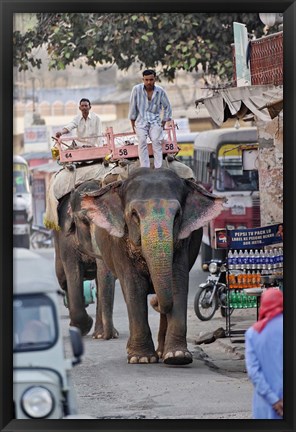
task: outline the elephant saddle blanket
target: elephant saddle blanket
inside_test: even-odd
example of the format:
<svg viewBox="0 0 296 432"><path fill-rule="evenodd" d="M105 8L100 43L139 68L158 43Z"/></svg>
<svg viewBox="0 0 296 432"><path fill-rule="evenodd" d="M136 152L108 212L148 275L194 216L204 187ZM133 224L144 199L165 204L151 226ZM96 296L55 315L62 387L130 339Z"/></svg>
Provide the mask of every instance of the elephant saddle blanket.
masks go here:
<svg viewBox="0 0 296 432"><path fill-rule="evenodd" d="M121 180L125 180L133 170L140 167L139 160L132 161L130 160L124 160L119 164L110 164L106 167L103 162L89 165L78 166L71 169L63 167L53 175L49 183L46 193L46 209L43 222L45 227L52 229L59 230L58 205L60 199L69 193L75 188L87 180L100 180L103 186L112 181ZM182 178L194 178L193 171L186 165L174 159L170 160L166 157L163 161L162 168L167 168L173 170ZM151 158L151 166L153 166L153 158Z"/></svg>

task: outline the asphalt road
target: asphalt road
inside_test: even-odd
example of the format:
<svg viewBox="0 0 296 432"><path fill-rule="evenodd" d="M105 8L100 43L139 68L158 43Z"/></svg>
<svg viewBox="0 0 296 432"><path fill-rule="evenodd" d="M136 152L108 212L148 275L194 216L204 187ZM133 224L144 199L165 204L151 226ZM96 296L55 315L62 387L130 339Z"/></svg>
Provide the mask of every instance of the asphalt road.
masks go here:
<svg viewBox="0 0 296 432"><path fill-rule="evenodd" d="M244 343L232 343L229 338L219 339L210 344L195 345L195 341L202 334L213 331L220 327L225 328L225 320L218 311L210 322L201 322L195 315L193 308L194 295L198 285L207 275L200 270L199 258L190 273L190 281L188 305L188 346L194 357L193 363L184 367L167 366L162 363L147 365L127 365L126 354L126 345L129 333L127 313L119 282L116 286L114 310L114 324L119 332L119 338L108 341L92 339L91 333L84 338L85 352L82 363L73 368L73 378L78 400L79 412L100 419L251 419L252 386L245 371L244 362ZM233 315L233 324L237 326L254 322L255 310L243 311L236 310ZM68 334L68 311L61 302L61 314L66 354L71 356ZM155 344L156 343L159 315L150 307L149 320ZM37 251L48 259L53 269L53 249ZM88 306L88 313L95 317L95 305Z"/></svg>

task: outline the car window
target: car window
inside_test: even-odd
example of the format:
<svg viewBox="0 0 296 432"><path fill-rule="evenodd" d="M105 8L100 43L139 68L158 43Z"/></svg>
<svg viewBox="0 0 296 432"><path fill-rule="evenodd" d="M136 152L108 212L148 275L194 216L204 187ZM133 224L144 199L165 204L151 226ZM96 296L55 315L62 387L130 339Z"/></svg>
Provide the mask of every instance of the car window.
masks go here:
<svg viewBox="0 0 296 432"><path fill-rule="evenodd" d="M13 329L13 343L14 351L26 351L47 349L54 344L57 338L56 312L52 300L48 297L44 295L15 295L13 302L13 320L14 324Z"/></svg>

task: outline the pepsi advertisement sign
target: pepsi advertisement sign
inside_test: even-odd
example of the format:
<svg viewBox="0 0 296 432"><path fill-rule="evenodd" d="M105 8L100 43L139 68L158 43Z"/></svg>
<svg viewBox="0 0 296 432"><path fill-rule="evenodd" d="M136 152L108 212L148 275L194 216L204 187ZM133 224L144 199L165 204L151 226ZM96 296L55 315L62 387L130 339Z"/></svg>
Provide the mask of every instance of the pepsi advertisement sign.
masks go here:
<svg viewBox="0 0 296 432"><path fill-rule="evenodd" d="M253 228L255 229L226 230L227 238L227 247L230 249L258 249L269 245L283 243L283 224L270 225L265 227Z"/></svg>

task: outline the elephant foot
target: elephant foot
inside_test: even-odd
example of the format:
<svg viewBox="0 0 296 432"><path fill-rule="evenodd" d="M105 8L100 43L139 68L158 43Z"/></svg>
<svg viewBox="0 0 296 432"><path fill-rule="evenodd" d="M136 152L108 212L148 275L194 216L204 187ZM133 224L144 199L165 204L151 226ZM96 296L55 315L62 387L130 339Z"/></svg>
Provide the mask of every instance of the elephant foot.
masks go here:
<svg viewBox="0 0 296 432"><path fill-rule="evenodd" d="M140 341L136 338L133 339L130 337L127 344L127 362L130 364L141 364L158 363L159 359L154 346L153 341L149 333L146 338L142 337Z"/></svg>
<svg viewBox="0 0 296 432"><path fill-rule="evenodd" d="M156 350L157 354L160 360L163 356L164 348L164 346L158 345L158 346Z"/></svg>
<svg viewBox="0 0 296 432"><path fill-rule="evenodd" d="M158 362L159 359L156 353L155 354L149 355L142 355L144 356L138 355L128 355L127 362L130 364L139 364L158 363Z"/></svg>
<svg viewBox="0 0 296 432"><path fill-rule="evenodd" d="M93 324L93 320L92 317L88 316L86 321L82 323L73 323L71 320L70 325L76 327L80 329L81 333L82 336L86 336L88 334L91 329Z"/></svg>
<svg viewBox="0 0 296 432"><path fill-rule="evenodd" d="M170 351L165 354L163 358L163 362L168 365L186 365L192 363L193 360L192 355L188 350L184 351L179 350L175 351Z"/></svg>
<svg viewBox="0 0 296 432"><path fill-rule="evenodd" d="M102 327L98 328L95 328L95 330L92 336L94 340L95 339L105 339L103 340L117 339L119 336L119 332L113 327L111 331L106 330Z"/></svg>

